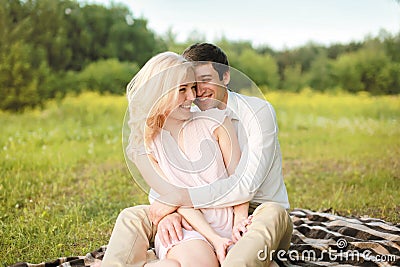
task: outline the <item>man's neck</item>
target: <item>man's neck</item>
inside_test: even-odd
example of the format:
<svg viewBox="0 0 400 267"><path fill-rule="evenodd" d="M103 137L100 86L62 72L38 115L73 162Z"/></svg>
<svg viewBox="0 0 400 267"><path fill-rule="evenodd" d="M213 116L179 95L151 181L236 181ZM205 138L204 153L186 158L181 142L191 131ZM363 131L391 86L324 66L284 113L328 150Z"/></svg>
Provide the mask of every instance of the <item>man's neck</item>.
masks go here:
<svg viewBox="0 0 400 267"><path fill-rule="evenodd" d="M217 108L221 110L222 110L226 109L228 100L228 90L226 90L222 101L218 104Z"/></svg>

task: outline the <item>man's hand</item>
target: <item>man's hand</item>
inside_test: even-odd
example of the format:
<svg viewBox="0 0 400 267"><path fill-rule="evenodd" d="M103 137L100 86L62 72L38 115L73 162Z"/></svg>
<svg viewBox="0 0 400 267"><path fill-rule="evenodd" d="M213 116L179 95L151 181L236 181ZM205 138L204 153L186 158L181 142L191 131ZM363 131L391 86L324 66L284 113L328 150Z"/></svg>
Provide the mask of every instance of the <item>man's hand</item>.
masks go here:
<svg viewBox="0 0 400 267"><path fill-rule="evenodd" d="M158 235L163 246L167 247L172 244L183 239L183 234L182 227L187 230L193 230L189 223L179 214L175 212L175 213L170 214L161 219L161 220L158 224L157 231Z"/></svg>
<svg viewBox="0 0 400 267"><path fill-rule="evenodd" d="M156 225L158 225L161 219L162 219L167 215L172 213L176 211L178 207L174 206L167 205L157 201L155 201L151 204L150 209L150 220Z"/></svg>

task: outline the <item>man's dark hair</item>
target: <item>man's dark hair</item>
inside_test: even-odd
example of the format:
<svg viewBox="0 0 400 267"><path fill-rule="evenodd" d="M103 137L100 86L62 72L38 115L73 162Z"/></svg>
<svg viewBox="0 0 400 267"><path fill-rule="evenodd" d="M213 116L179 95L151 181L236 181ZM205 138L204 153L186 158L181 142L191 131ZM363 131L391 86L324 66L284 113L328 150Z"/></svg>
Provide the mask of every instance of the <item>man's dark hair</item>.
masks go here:
<svg viewBox="0 0 400 267"><path fill-rule="evenodd" d="M213 68L217 71L219 75L219 79L222 80L223 78L223 74L229 71L229 63L226 55L222 49L217 46L213 44L207 43L196 43L187 48L182 54L187 60L192 61L198 62L205 61L212 62Z"/></svg>

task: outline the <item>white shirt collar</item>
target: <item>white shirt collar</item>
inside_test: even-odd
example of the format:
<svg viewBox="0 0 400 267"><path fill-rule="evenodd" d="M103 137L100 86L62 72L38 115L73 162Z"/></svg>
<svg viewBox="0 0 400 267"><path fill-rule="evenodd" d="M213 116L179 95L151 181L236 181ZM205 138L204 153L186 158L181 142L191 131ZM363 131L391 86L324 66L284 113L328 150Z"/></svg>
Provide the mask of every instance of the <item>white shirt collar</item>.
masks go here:
<svg viewBox="0 0 400 267"><path fill-rule="evenodd" d="M231 111L231 118L234 119L239 120L238 115L237 117L238 107L237 102L237 98L234 92L228 90L227 92L228 94L227 104L227 108Z"/></svg>

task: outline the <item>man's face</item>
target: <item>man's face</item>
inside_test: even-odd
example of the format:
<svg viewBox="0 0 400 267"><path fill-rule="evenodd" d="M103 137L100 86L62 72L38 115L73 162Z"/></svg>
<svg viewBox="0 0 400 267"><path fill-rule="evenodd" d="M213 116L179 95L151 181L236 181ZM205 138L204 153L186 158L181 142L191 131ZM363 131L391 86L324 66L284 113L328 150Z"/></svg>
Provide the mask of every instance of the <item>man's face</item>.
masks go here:
<svg viewBox="0 0 400 267"><path fill-rule="evenodd" d="M222 81L219 78L218 72L213 68L212 63L202 64L195 67L195 72L197 84L196 96L195 103L201 110L206 110L211 108L215 108L224 109L227 102L227 91L226 86L229 82L229 72L226 73Z"/></svg>

